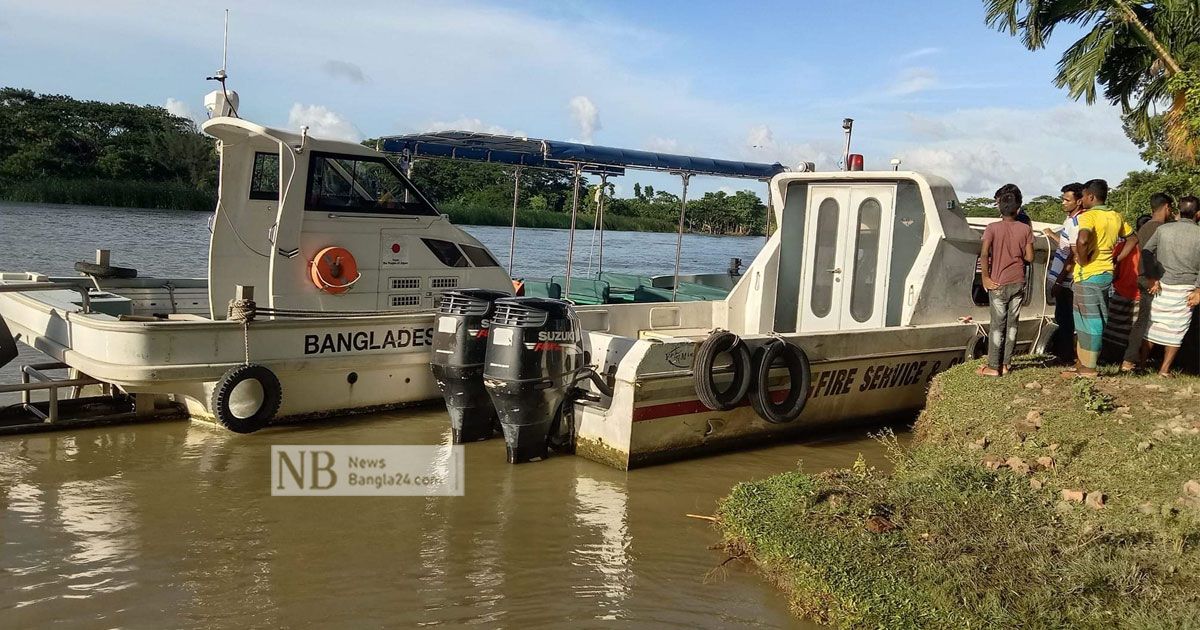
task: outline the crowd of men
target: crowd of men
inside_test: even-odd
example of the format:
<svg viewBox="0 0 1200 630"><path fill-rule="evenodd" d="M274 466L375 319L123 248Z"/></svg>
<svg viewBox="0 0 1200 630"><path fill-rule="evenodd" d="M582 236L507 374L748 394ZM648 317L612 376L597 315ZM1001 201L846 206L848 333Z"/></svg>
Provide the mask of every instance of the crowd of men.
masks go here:
<svg viewBox="0 0 1200 630"><path fill-rule="evenodd" d="M1102 352L1120 362L1122 372L1138 370L1146 363L1155 345L1164 348L1158 374L1168 377L1200 297L1200 226L1196 223L1200 203L1194 195L1181 198L1178 203L1164 192L1150 198L1150 213L1138 218L1136 231L1121 214L1106 206L1109 188L1104 180L1096 179L1083 183L1073 183L1062 187L1063 225L1057 230L1046 228L1043 233L1055 249L1047 277L1047 290L1053 299L1060 338L1073 339L1073 348L1058 350L1074 364L1063 373L1064 377L1095 377ZM1009 372L1029 265L1033 260L1034 235L1029 218L1021 208L1021 192L1014 184L1007 184L994 194L1002 220L988 225L984 232L980 264L983 284L988 293L991 313L988 363L978 369L982 376L1000 376Z"/></svg>

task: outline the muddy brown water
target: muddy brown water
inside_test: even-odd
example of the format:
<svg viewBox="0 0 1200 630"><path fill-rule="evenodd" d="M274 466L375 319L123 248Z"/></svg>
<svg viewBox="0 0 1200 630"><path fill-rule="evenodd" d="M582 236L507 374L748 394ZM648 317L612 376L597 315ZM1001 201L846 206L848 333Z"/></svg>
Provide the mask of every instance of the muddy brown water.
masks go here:
<svg viewBox="0 0 1200 630"><path fill-rule="evenodd" d="M447 414L437 406L424 407L239 436L201 423L171 422L0 437L0 627L396 627L479 625L483 627L614 626L731 627L807 627L788 613L785 597L742 562L714 571L726 558L713 525L684 514L710 514L734 484L802 467L809 472L850 465L860 453L873 465L886 466L881 448L861 430L622 473L572 455L516 466L507 465L501 439L466 445L464 497L271 497L269 451L274 444L444 444L450 442ZM94 242L128 237L131 224L157 233L167 221L180 257L138 243L124 243L124 259L161 258L162 275L203 257L204 217L105 209L112 221L92 221L94 210L56 207L53 215L66 246L42 255L78 258ZM35 231L4 205L0 269L25 268L65 271L60 260L14 264L5 243L29 240ZM749 239L708 250L710 268L723 269L729 250L758 249ZM621 255L606 236L606 260ZM3 380L12 380L12 366L0 371Z"/></svg>

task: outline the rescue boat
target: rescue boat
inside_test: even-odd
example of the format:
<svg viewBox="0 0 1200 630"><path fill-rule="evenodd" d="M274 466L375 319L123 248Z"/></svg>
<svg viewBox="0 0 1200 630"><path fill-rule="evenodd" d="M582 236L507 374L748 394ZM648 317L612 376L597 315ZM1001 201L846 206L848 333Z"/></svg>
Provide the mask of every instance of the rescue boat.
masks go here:
<svg viewBox="0 0 1200 630"><path fill-rule="evenodd" d="M714 301L576 306L567 311L531 298L493 300L493 314L480 376L493 404L447 400L495 416L507 442L510 463L541 459L554 450L569 451L622 470L757 443L804 438L819 427L905 414L923 407L931 379L942 370L986 354L989 311L977 271L983 229L990 219L966 219L949 181L920 171L780 172L770 180L771 203L779 226L726 298ZM1035 223L1035 258L1029 270L1018 330L1017 352L1041 353L1053 346L1056 332L1045 281L1051 248ZM463 318L454 308L442 308L434 348L446 345Z"/></svg>
<svg viewBox="0 0 1200 630"><path fill-rule="evenodd" d="M0 272L0 316L18 339L76 372L132 397L145 415L172 402L185 406L190 416L211 419L235 431L248 432L279 421L367 411L437 398L439 394L428 367L434 308L444 290L470 286L512 292L511 277L480 242L448 221L389 159L368 147L269 128L229 115L218 115L201 125L204 132L216 138L220 159L219 198L212 222L207 278L155 278L121 266L105 251L75 267L83 277L51 277L35 272Z"/></svg>

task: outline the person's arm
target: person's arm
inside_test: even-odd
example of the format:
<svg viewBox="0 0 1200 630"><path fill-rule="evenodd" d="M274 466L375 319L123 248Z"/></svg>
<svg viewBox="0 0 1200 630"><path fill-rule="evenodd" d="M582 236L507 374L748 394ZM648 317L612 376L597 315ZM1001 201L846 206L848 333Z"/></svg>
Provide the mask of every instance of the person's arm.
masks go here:
<svg viewBox="0 0 1200 630"><path fill-rule="evenodd" d="M1025 262L1030 263L1034 262L1034 248L1032 239L1026 243L1024 257Z"/></svg>
<svg viewBox="0 0 1200 630"><path fill-rule="evenodd" d="M990 279L990 261L991 239L991 234L985 230L980 257L980 262L982 282L985 289L991 291L999 286Z"/></svg>
<svg viewBox="0 0 1200 630"><path fill-rule="evenodd" d="M1115 263L1120 263L1137 248L1138 240L1136 234L1130 234L1126 239L1124 245L1115 260Z"/></svg>
<svg viewBox="0 0 1200 630"><path fill-rule="evenodd" d="M1156 231L1143 246L1143 275L1147 278L1148 292L1152 295L1158 295L1161 291L1161 284L1159 275L1157 272L1158 267L1156 259L1156 251L1159 243L1158 232Z"/></svg>
<svg viewBox="0 0 1200 630"><path fill-rule="evenodd" d="M1044 228L1043 233L1052 244L1056 248L1060 246L1060 238L1058 234L1051 228Z"/></svg>

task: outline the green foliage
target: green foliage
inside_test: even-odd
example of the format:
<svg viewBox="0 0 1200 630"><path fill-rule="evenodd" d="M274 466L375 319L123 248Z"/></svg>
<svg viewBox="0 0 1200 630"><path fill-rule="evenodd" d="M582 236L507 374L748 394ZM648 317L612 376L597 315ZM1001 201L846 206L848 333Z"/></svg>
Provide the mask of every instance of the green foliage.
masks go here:
<svg viewBox="0 0 1200 630"><path fill-rule="evenodd" d="M1090 379L1076 379L1072 386L1072 391L1075 398L1081 402L1085 410L1095 413L1103 413L1111 411L1115 408L1113 397L1099 390L1094 380Z"/></svg>
<svg viewBox="0 0 1200 630"><path fill-rule="evenodd" d="M999 216L994 199L985 197L971 197L961 202L960 207L965 217L980 217L995 218Z"/></svg>
<svg viewBox="0 0 1200 630"><path fill-rule="evenodd" d="M215 199L217 159L213 143L199 133L192 121L171 114L161 107L76 100L62 95L40 95L28 90L0 87L0 187L9 198L47 202L96 203L104 205L126 205L133 203L159 208L177 202L189 207L197 206L196 199ZM180 196L181 187L191 187L194 194ZM206 202L204 209L211 210L214 204ZM136 189L121 191L129 185Z"/></svg>
<svg viewBox="0 0 1200 630"><path fill-rule="evenodd" d="M787 593L798 614L843 627L933 628L1190 627L1198 617L1197 587L1200 583L1200 499L1188 496L1183 483L1194 476L1200 436L1160 428L1190 425L1182 414L1194 408L1198 379L1184 378L1163 383L1153 377L1118 377L1073 386L1059 378L1056 370L1033 367L1022 359L1012 376L983 383L971 362L938 376L909 451L889 445L894 469L889 476L863 465L811 475L796 471L737 486L719 508L719 520L732 554L747 555ZM1105 493L1106 505L1098 510L1060 500L1063 488ZM992 470L983 461L1002 462L1013 456L1035 465L1032 477L1008 469ZM1030 426L1027 413L1037 410L1038 427ZM1122 406L1098 416L1093 407Z"/></svg>
<svg viewBox="0 0 1200 630"><path fill-rule="evenodd" d="M1164 192L1177 199L1183 196L1200 194L1200 168L1177 167L1169 169L1135 171L1128 174L1118 187L1110 191L1108 205L1123 214L1126 219L1132 223L1140 215L1150 213L1149 197L1155 193Z"/></svg>
<svg viewBox="0 0 1200 630"><path fill-rule="evenodd" d="M1195 0L1160 0L1153 2L1132 2L1128 0L984 0L987 25L1019 37L1029 50L1043 49L1053 32L1060 27L1083 30L1082 36L1064 51L1059 61L1055 85L1067 89L1072 98L1094 103L1100 85L1105 100L1120 106L1133 133L1144 141L1155 138L1155 124L1164 124L1171 129L1161 135L1174 158L1188 164L1197 164L1197 148L1200 144L1200 120L1197 115L1196 71L1200 66L1200 10ZM1153 114L1162 102L1171 102L1172 115L1155 122Z"/></svg>

